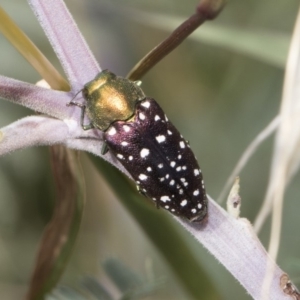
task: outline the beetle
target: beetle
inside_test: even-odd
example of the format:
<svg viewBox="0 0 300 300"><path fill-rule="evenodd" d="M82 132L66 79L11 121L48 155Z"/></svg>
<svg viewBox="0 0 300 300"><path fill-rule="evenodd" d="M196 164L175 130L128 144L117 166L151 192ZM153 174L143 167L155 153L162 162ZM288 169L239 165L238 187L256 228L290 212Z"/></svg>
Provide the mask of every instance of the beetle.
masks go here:
<svg viewBox="0 0 300 300"><path fill-rule="evenodd" d="M67 105L76 105L82 107L81 122L82 128L86 130L96 128L104 132L105 147L102 154L111 151L130 174L135 181L140 192L151 199L157 207L161 207L176 215L187 219L192 222L203 222L207 216L207 207L208 203L201 171L189 144L169 120L160 106L155 100L146 96L140 87L141 81L133 81L116 75L108 70L103 70L93 80L85 84L82 90L82 94L86 104L82 104L72 101ZM83 125L85 112L91 121L91 124Z"/></svg>

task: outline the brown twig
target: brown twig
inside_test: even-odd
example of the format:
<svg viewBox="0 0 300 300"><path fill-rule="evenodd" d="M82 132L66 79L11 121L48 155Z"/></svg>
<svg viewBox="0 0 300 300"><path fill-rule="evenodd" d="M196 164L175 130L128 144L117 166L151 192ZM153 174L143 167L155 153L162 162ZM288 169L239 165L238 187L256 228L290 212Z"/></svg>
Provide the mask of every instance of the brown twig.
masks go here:
<svg viewBox="0 0 300 300"><path fill-rule="evenodd" d="M202 24L207 20L214 19L219 13L225 5L225 0L202 0L198 5L196 9L196 13L191 16L178 27L162 42L152 50L138 62L128 74L127 78L133 81L140 79L144 75L162 59L172 51L180 44L194 31Z"/></svg>

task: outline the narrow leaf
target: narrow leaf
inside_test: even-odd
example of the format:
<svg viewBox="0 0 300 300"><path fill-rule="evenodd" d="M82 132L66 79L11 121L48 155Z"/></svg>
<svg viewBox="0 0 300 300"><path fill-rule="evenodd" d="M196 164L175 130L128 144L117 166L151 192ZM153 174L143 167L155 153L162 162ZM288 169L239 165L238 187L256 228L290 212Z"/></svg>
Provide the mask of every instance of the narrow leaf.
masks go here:
<svg viewBox="0 0 300 300"><path fill-rule="evenodd" d="M70 89L69 85L67 82L59 73L50 62L36 46L29 38L14 22L6 13L0 6L0 30L3 34L11 43L21 54L34 68L41 76L43 78L48 82L52 89L66 91Z"/></svg>

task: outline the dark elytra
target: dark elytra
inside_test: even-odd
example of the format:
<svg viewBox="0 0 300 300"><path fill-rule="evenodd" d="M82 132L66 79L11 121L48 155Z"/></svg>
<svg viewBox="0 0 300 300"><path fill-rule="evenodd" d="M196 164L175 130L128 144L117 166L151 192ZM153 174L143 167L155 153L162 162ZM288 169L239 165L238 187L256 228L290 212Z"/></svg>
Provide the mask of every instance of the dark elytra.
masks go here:
<svg viewBox="0 0 300 300"><path fill-rule="evenodd" d="M146 98L144 100L137 103L136 107L134 120L130 122L122 121L117 121L113 123L104 135L105 140L109 148L133 177L142 192L152 199L157 205L168 210L175 215L182 216L191 221L201 221L207 215L207 200L202 175L195 157L188 144L182 137L178 131L165 115L163 111L154 99Z"/></svg>

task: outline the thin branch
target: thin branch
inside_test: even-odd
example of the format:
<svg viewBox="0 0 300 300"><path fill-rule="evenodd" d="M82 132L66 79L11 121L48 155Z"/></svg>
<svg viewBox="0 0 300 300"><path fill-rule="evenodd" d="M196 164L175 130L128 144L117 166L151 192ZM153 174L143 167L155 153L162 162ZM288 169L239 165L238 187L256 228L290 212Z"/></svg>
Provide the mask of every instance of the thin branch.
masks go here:
<svg viewBox="0 0 300 300"><path fill-rule="evenodd" d="M282 166L281 172L277 171L280 177L279 180L282 186L279 185L278 189L274 195L273 212L271 239L269 247L269 251L272 257L276 257L278 251L280 235L280 231L277 224L281 224L281 220L282 210L278 210L283 207L283 197L289 171L288 167L291 160L293 161L293 154L300 150L295 148L298 144L300 139L299 130L295 132L294 128L299 128L300 124L299 118L295 118L295 111L299 112L300 96L299 86L300 76L300 8L299 10L294 30L294 31L287 63L286 72L284 83L283 95L281 111L282 119L278 132L275 147L275 152L274 159L279 158L274 162L273 166L276 165L273 171L278 170L278 166Z"/></svg>
<svg viewBox="0 0 300 300"><path fill-rule="evenodd" d="M10 42L21 54L49 84L53 88L51 89L69 91L69 86L65 79L64 79L48 60L45 56L27 36L14 22L6 13L0 6L0 29L4 35Z"/></svg>
<svg viewBox="0 0 300 300"><path fill-rule="evenodd" d="M217 200L218 203L220 203L225 199L226 195L227 194L237 175L239 175L242 170L254 154L258 147L275 131L279 124L280 120L280 116L276 116L254 139L248 146L243 153L226 182Z"/></svg>
<svg viewBox="0 0 300 300"><path fill-rule="evenodd" d="M6 77L0 75L0 97L8 101L24 106L33 110L40 113L60 119L68 118L70 114L70 109L66 105L70 100L70 95L66 92L62 92L39 87L35 85Z"/></svg>
<svg viewBox="0 0 300 300"><path fill-rule="evenodd" d="M285 187L299 166L299 150L297 149L300 139L300 107L299 102L300 98L298 85L300 78L300 36L300 19L300 15L298 15L297 23L296 23L286 69L281 109L280 110L280 117L281 121L276 138L274 149L274 153L270 175L269 183L263 205L260 210L254 223L255 232L259 232L271 210L276 195L281 195L280 186L284 181ZM275 206L280 204L274 202ZM281 201L278 197L276 201ZM298 165L294 165L294 163L298 163Z"/></svg>
<svg viewBox="0 0 300 300"><path fill-rule="evenodd" d="M65 4L62 0L28 0L31 6L46 34L63 67L66 74L73 89L80 89L87 82L94 78L95 76L100 70L99 66L79 30Z"/></svg>
<svg viewBox="0 0 300 300"><path fill-rule="evenodd" d="M59 143L63 143L66 139L69 133L69 129L65 122L55 119L50 118L46 116L31 116L22 119L11 124L1 129L0 148L0 155L6 154L16 150L39 145L51 145Z"/></svg>
<svg viewBox="0 0 300 300"><path fill-rule="evenodd" d="M281 121L276 137L271 172L268 189L262 212L266 212L268 209L267 203L272 205L272 214L271 233L269 245L269 253L272 258L276 259L279 250L282 220L282 212L285 188L286 188L291 170L291 162L295 161L294 155L300 150L296 148L299 144L300 138L300 120L297 118L300 106L300 93L299 89L300 73L300 9L299 9L291 44L286 68L283 93L280 111ZM274 266L269 264L263 284L264 289L268 290L272 280L271 278ZM261 212L259 218L263 217Z"/></svg>
<svg viewBox="0 0 300 300"><path fill-rule="evenodd" d="M198 224L186 222L176 217L174 218L191 233L196 239L199 242L226 267L229 272L234 276L254 299L261 299L261 289L262 285L268 265L273 265L274 271L271 275L271 285L269 295L271 300L287 299L292 300L282 290L280 286L280 278L284 273L269 256L254 232L252 227L247 219L236 219L227 213L217 204L211 199L209 199L209 209L208 213L209 217L206 225L202 226Z"/></svg>
<svg viewBox="0 0 300 300"><path fill-rule="evenodd" d="M140 79L152 68L162 59L176 48L194 31L202 24L206 21L213 19L218 15L225 5L225 1L221 0L202 0L199 4L196 9L196 13L189 18L173 31L169 37L168 37L145 56L134 66L127 76L127 78L133 81Z"/></svg>

